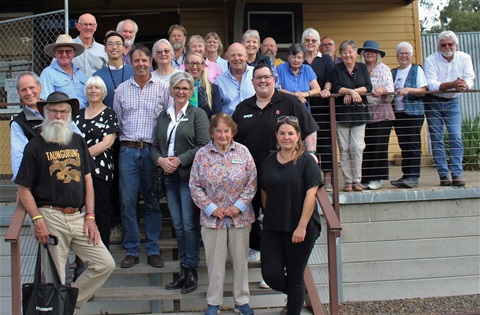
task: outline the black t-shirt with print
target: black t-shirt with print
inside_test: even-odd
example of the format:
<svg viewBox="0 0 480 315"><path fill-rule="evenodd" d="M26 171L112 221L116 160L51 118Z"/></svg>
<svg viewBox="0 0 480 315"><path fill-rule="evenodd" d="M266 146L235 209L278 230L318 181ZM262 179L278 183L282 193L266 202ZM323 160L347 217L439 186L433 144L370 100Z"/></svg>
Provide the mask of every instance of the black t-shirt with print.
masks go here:
<svg viewBox="0 0 480 315"><path fill-rule="evenodd" d="M91 173L91 160L86 143L80 135L74 133L69 144L65 145L61 145L53 143L47 143L42 136L38 136L33 139L26 145L22 161L16 178L14 183L30 188L37 205L38 206L49 205L61 207L81 208L85 202L86 191L85 184L85 175Z"/></svg>

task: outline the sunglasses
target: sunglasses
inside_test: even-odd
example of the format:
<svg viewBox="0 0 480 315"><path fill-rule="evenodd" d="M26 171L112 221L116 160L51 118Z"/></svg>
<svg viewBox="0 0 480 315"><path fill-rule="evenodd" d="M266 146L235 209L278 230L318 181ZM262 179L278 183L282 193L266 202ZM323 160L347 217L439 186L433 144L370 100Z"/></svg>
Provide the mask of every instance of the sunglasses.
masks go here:
<svg viewBox="0 0 480 315"><path fill-rule="evenodd" d="M287 121L295 123L298 123L298 118L294 116L282 116L277 119L277 123L279 123Z"/></svg>

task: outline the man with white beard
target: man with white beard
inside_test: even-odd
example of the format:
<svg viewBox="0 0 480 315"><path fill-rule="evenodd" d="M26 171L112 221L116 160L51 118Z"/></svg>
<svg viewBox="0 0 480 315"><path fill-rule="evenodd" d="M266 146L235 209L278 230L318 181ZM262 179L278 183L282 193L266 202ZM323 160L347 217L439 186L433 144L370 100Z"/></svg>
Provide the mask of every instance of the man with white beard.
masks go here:
<svg viewBox="0 0 480 315"><path fill-rule="evenodd" d="M440 178L440 186L464 186L465 182L462 179L463 168L462 163L464 150L462 140L461 127L462 123L461 108L459 98L460 93L427 94L425 105L425 112L427 119L431 142L433 158ZM459 42L455 33L451 31L444 31L438 35L438 51L427 57L424 64L425 73L429 91L436 91L445 92L449 91L464 92L473 88L475 76L470 55L456 50ZM448 165L447 163L444 141L444 127L447 127L450 159ZM453 175L450 181L450 171Z"/></svg>
<svg viewBox="0 0 480 315"><path fill-rule="evenodd" d="M138 31L138 25L134 21L130 19L126 19L119 22L117 26L116 32L123 36L125 42L124 45L125 48L123 54L123 61L127 64L131 64L130 54L129 54L132 49L134 45L135 38Z"/></svg>
<svg viewBox="0 0 480 315"><path fill-rule="evenodd" d="M187 31L183 26L176 24L170 26L168 33L169 40L172 45L174 49L174 53L171 65L175 68L179 68L184 63L186 55L186 50L185 46L187 35Z"/></svg>
<svg viewBox="0 0 480 315"><path fill-rule="evenodd" d="M49 247L61 280L64 283L67 258L71 247L78 257L86 263L87 268L72 285L80 289L76 306L77 310L100 289L115 267L114 260L102 242L95 222L93 185L91 174L91 158L86 143L80 135L73 133L71 125L72 116L78 114L79 104L78 99L70 99L64 92L53 92L48 97L46 102L37 102L37 109L45 114L41 133L30 141L25 147L24 154L15 182L18 186L18 198L33 221L35 237L40 244L48 244L50 235L58 236L58 245ZM85 205L85 214L80 210ZM47 274L47 280L51 276Z"/></svg>

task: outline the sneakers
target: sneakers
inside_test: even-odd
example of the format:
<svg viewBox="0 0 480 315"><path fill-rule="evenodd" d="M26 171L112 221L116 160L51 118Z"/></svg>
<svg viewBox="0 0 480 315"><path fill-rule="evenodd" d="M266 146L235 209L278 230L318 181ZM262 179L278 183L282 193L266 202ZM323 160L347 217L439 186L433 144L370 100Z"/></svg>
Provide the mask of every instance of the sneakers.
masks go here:
<svg viewBox="0 0 480 315"><path fill-rule="evenodd" d="M262 280L259 284L259 288L264 289L270 289L270 288L266 282L262 279Z"/></svg>
<svg viewBox="0 0 480 315"><path fill-rule="evenodd" d="M381 180L373 180L368 183L367 188L371 190L377 190L383 187L383 181Z"/></svg>
<svg viewBox="0 0 480 315"><path fill-rule="evenodd" d="M110 238L110 244L121 244L123 240L123 229L121 225L116 225L111 229Z"/></svg>
<svg viewBox="0 0 480 315"><path fill-rule="evenodd" d="M398 188L415 188L419 186L419 179L414 177L409 177L407 178L401 178L397 180L391 181L390 183L394 186Z"/></svg>
<svg viewBox="0 0 480 315"><path fill-rule="evenodd" d="M249 263L258 262L260 262L260 251L254 249L250 249L249 251L248 260Z"/></svg>
<svg viewBox="0 0 480 315"><path fill-rule="evenodd" d="M254 310L247 304L240 305L242 306L235 305L234 310L234 312L239 314L242 315L254 315Z"/></svg>
<svg viewBox="0 0 480 315"><path fill-rule="evenodd" d="M207 309L205 312L205 315L215 315L220 314L220 310L219 306L212 305L208 304Z"/></svg>
<svg viewBox="0 0 480 315"><path fill-rule="evenodd" d="M333 188L332 184L324 184L325 191L328 192L333 192Z"/></svg>

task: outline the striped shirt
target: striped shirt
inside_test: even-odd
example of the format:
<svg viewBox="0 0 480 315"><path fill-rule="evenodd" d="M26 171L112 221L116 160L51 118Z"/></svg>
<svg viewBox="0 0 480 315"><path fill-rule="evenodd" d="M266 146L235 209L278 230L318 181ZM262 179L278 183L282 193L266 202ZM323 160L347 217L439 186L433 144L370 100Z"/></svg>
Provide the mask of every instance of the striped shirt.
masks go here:
<svg viewBox="0 0 480 315"><path fill-rule="evenodd" d="M158 78L151 76L146 85L142 88L138 85L133 75L133 77L120 84L115 92L113 108L116 113L121 131L120 134L120 141L146 142L153 143L154 135L154 131L157 119L161 111L173 104L173 99L169 94L169 85Z"/></svg>

